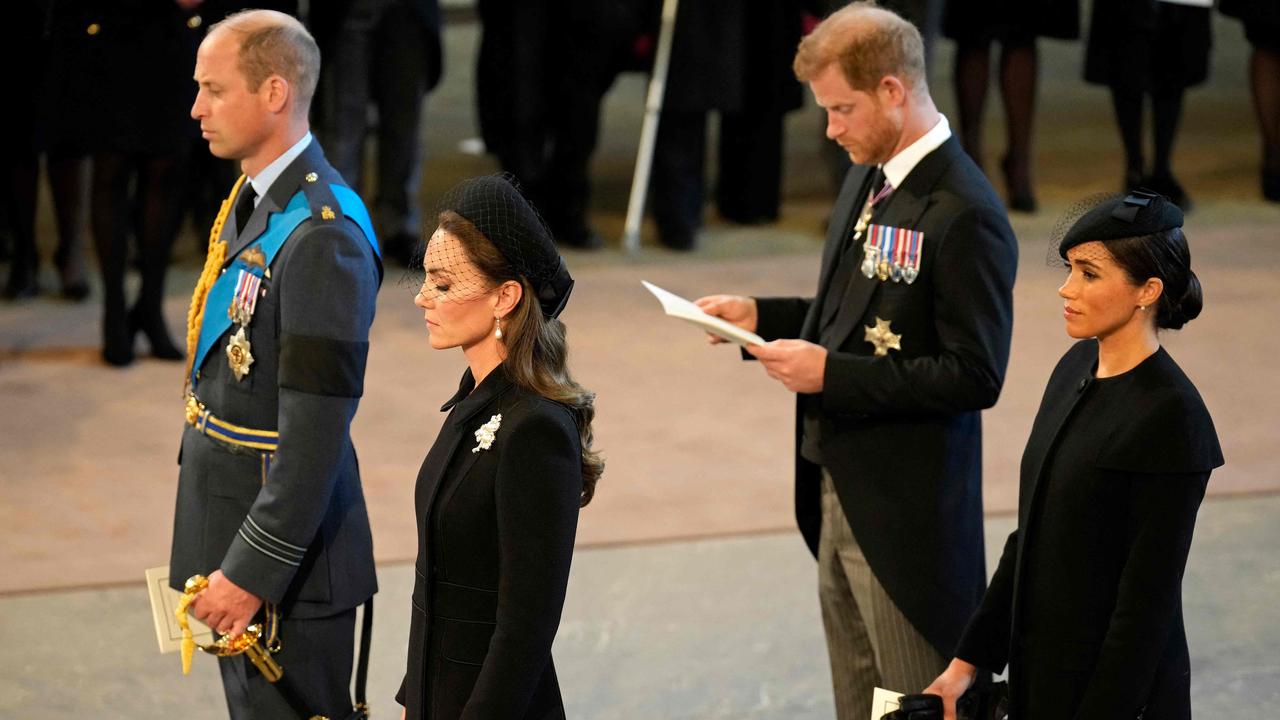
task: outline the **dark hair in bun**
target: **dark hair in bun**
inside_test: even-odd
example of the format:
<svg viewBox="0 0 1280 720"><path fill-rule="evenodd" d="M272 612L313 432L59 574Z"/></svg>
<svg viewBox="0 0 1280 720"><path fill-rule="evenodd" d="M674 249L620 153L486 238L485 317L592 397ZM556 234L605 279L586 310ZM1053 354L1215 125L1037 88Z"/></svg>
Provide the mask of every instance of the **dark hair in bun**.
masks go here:
<svg viewBox="0 0 1280 720"><path fill-rule="evenodd" d="M1204 304L1201 285L1190 265L1190 253L1183 230L1177 227L1147 235L1103 241L1117 264L1125 271L1134 283L1143 283L1149 278L1159 278L1163 284L1163 291L1156 305L1156 327L1164 329L1177 330L1199 315Z"/></svg>

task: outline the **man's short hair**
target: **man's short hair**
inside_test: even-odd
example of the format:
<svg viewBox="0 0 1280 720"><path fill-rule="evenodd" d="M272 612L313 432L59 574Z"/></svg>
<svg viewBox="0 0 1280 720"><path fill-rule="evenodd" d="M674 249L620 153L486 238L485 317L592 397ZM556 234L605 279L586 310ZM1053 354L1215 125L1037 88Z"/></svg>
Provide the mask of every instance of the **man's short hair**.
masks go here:
<svg viewBox="0 0 1280 720"><path fill-rule="evenodd" d="M238 65L247 82L250 91L256 92L263 82L272 75L278 75L286 80L297 95L295 109L304 113L308 110L317 86L321 60L317 43L300 21L290 15L270 10L245 10L230 15L210 28L209 35L219 32L231 32L239 37Z"/></svg>
<svg viewBox="0 0 1280 720"><path fill-rule="evenodd" d="M800 42L792 69L800 82L809 82L833 64L837 64L852 89L871 92L885 76L896 76L913 92L927 92L923 42L917 27L893 12L877 6L873 0L850 4L830 15Z"/></svg>

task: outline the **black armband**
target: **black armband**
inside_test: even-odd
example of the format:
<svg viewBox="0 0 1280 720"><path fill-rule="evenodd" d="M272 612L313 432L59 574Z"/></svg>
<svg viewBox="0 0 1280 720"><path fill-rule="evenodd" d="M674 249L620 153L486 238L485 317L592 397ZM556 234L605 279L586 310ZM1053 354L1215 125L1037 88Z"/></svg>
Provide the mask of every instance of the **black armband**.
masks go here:
<svg viewBox="0 0 1280 720"><path fill-rule="evenodd" d="M369 345L367 341L350 341L285 333L281 338L279 377L279 386L303 392L318 395L360 398L363 392L363 379Z"/></svg>

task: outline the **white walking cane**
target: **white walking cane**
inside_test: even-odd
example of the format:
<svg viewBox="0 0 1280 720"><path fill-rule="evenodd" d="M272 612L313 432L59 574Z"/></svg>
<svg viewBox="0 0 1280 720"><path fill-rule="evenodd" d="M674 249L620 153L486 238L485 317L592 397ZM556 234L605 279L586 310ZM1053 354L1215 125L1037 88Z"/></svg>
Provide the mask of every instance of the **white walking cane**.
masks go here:
<svg viewBox="0 0 1280 720"><path fill-rule="evenodd" d="M663 102L670 58L678 0L664 0L653 73L649 84L645 107L645 114L630 195L622 245L628 253L639 251L641 226L652 163L657 130Z"/></svg>

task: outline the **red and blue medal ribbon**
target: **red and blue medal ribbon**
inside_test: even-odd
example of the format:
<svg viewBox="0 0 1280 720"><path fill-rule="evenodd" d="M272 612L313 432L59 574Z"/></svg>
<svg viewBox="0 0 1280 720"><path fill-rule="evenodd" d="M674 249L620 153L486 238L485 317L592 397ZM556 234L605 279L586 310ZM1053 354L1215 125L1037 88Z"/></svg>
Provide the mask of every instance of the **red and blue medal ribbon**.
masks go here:
<svg viewBox="0 0 1280 720"><path fill-rule="evenodd" d="M919 274L924 238L923 232L904 228L872 224L868 229L864 262L861 267L863 274L869 278L878 276L879 280L912 283Z"/></svg>

